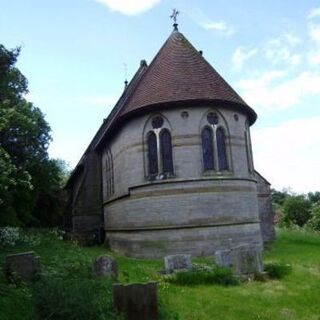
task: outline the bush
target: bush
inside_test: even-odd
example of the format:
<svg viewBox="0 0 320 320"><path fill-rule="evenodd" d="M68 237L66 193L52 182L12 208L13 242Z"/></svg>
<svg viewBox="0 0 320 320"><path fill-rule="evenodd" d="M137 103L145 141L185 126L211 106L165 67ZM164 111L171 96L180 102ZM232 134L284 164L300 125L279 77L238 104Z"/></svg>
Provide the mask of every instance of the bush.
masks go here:
<svg viewBox="0 0 320 320"><path fill-rule="evenodd" d="M105 279L90 279L86 278L70 279L48 276L42 278L34 287L34 295L36 311L38 319L62 320L66 319L71 320L93 320L118 319L113 309L112 298L112 281Z"/></svg>
<svg viewBox="0 0 320 320"><path fill-rule="evenodd" d="M292 224L297 226L302 227L307 223L311 216L310 210L311 208L311 202L304 197L305 196L299 195L301 196L292 196L285 199L283 206L283 215L280 221L280 226L290 227Z"/></svg>
<svg viewBox="0 0 320 320"><path fill-rule="evenodd" d="M311 210L311 217L307 224L307 227L315 231L320 231L320 205L314 205Z"/></svg>
<svg viewBox="0 0 320 320"><path fill-rule="evenodd" d="M288 275L292 272L292 268L291 266L287 264L277 263L267 263L269 264L265 264L264 269L267 274L268 274L269 278L274 279L281 279Z"/></svg>
<svg viewBox="0 0 320 320"><path fill-rule="evenodd" d="M215 266L211 268L206 266L207 267L199 268L198 266L188 271L182 271L178 272L167 278L167 281L174 284L183 285L194 285L209 284L232 285L236 285L239 283L238 279L234 276L232 271L230 268Z"/></svg>

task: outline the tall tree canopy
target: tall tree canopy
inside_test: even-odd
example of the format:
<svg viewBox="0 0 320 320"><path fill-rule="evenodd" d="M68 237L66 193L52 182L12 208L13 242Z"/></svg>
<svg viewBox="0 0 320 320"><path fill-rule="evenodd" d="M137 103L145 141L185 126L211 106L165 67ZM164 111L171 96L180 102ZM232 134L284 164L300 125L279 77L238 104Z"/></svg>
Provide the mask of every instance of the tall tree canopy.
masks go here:
<svg viewBox="0 0 320 320"><path fill-rule="evenodd" d="M50 226L57 223L61 214L62 205L60 189L63 183L63 172L65 168L64 164L60 161L49 159L47 149L51 139L49 126L41 110L25 99L24 95L28 92L26 79L23 75L15 66L20 49L8 50L0 43L0 225L45 226Z"/></svg>

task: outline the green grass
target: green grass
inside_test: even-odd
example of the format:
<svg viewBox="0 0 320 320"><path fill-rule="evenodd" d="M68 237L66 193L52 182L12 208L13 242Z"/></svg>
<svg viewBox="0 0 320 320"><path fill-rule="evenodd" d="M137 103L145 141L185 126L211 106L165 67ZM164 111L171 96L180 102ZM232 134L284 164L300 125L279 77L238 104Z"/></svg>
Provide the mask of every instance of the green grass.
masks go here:
<svg viewBox="0 0 320 320"><path fill-rule="evenodd" d="M293 271L281 280L269 280L265 282L256 281L243 283L237 286L224 286L211 284L187 286L182 286L166 282L164 277L158 272L162 269L162 260L143 260L130 258L109 252L102 246L82 248L67 242L49 239L32 248L24 246L2 250L0 254L0 264L6 254L32 249L40 256L44 271L53 274L66 274L89 278L91 273L90 267L93 259L101 254L107 253L113 255L117 260L119 268L119 281L124 282L133 282L153 280L159 281L159 295L163 311L169 319L195 320L218 319L256 320L261 319L290 319L320 320L320 234L302 232L278 230L276 240L264 255L264 262L276 264L290 264ZM32 288L27 285L18 286L8 285L1 274L0 279L0 320L25 319L37 319L34 306ZM194 262L212 264L212 258L197 258Z"/></svg>

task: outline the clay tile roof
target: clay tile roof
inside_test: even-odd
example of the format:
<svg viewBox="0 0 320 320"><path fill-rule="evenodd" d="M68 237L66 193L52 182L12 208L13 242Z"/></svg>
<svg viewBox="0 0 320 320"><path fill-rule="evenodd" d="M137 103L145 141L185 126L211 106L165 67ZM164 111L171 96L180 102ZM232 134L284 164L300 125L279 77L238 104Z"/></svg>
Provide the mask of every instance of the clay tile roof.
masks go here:
<svg viewBox="0 0 320 320"><path fill-rule="evenodd" d="M141 110L152 105L157 105L161 104L172 105L176 102L190 101L194 100L203 101L220 101L226 103L231 103L245 110L249 114L251 124L256 120L256 114L218 73L203 57L181 33L177 31L173 31L158 53L150 64L119 115L123 116L132 112Z"/></svg>

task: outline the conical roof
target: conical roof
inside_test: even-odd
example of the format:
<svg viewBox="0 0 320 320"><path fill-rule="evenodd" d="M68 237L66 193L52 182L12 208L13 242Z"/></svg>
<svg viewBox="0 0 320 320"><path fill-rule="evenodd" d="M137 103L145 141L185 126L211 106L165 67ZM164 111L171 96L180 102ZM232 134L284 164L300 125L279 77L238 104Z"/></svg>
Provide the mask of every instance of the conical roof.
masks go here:
<svg viewBox="0 0 320 320"><path fill-rule="evenodd" d="M249 114L250 123L253 123L256 119L256 114L218 73L203 57L184 36L184 35L176 30L174 30L157 54L135 87L119 115L121 117L150 107L154 105L164 105L173 107L179 102L207 102L211 101L224 103L227 106L235 106L242 109Z"/></svg>

